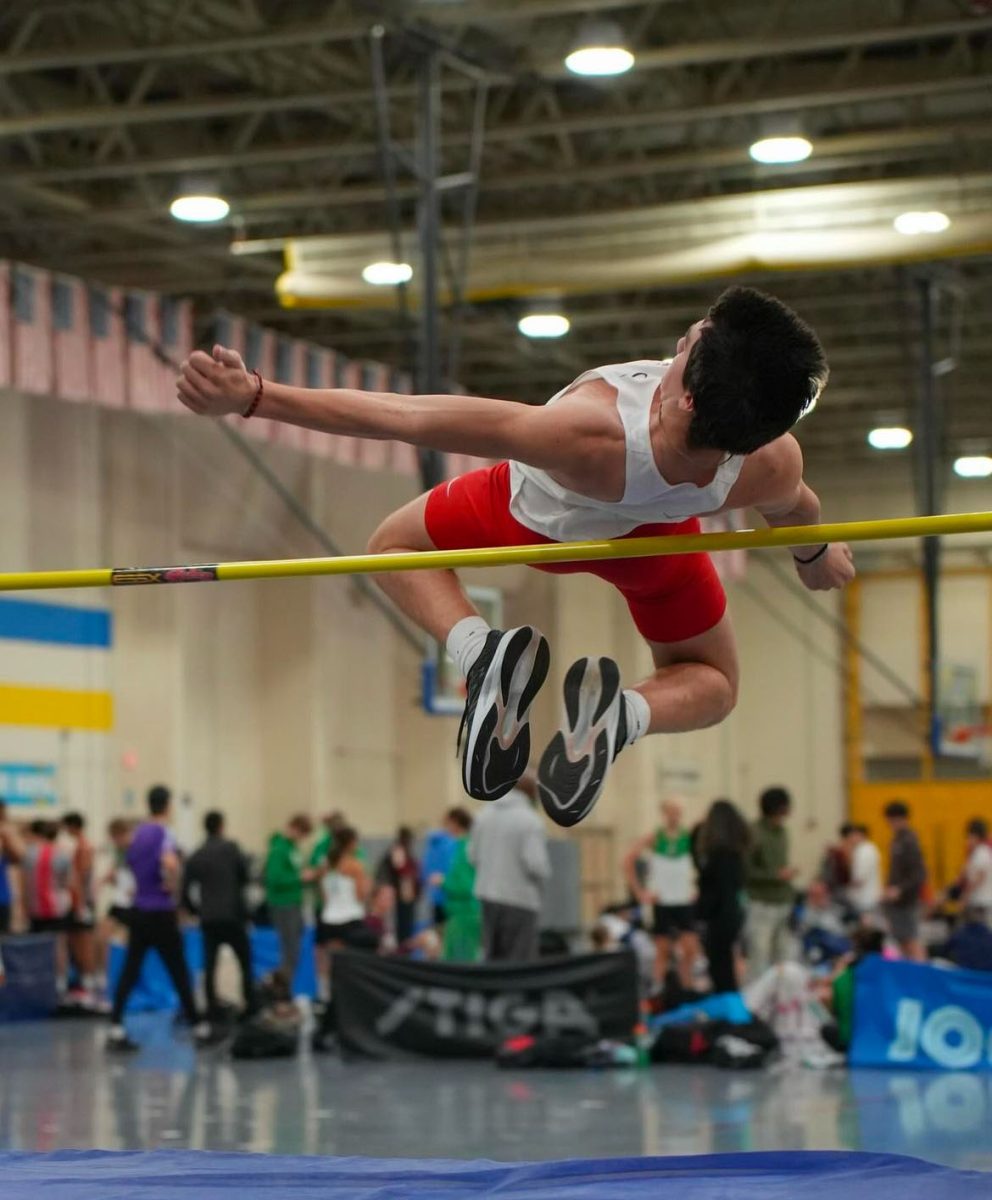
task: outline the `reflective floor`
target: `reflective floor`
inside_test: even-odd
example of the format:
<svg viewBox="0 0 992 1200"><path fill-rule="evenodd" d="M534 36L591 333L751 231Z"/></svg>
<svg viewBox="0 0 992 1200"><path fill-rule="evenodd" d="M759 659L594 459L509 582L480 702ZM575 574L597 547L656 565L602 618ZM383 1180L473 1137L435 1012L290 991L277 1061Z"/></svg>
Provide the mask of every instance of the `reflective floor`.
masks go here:
<svg viewBox="0 0 992 1200"><path fill-rule="evenodd" d="M699 1067L603 1072L502 1072L487 1063L343 1063L335 1058L234 1064L220 1048L198 1053L159 1016L136 1019L132 1029L146 1047L132 1058L108 1058L101 1045L105 1029L101 1023L64 1022L0 1027L0 1148L46 1151L64 1148L142 1149L181 1148L307 1154L476 1158L515 1160L780 1149L858 1149L906 1154L953 1166L992 1170L992 1075L785 1070L740 1074Z"/></svg>

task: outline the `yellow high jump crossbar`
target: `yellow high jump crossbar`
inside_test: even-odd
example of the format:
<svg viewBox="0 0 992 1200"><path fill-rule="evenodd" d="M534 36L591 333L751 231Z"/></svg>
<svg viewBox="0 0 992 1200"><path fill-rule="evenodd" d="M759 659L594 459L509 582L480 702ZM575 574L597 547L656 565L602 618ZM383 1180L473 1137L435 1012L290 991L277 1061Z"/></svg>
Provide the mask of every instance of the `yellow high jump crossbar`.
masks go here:
<svg viewBox="0 0 992 1200"><path fill-rule="evenodd" d="M61 589L384 573L429 569L477 568L521 564L537 566L560 563L811 545L839 542L855 542L992 532L992 511L768 529L491 548L318 558L232 562L208 565L135 568L108 568L0 573L0 591Z"/></svg>

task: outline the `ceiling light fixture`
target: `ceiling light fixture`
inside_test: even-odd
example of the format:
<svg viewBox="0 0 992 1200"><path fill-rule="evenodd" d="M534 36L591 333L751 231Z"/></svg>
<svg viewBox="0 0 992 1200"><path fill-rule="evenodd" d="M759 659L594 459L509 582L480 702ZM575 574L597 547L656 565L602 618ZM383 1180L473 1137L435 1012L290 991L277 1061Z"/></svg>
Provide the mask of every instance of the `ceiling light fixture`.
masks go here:
<svg viewBox="0 0 992 1200"><path fill-rule="evenodd" d="M799 162L805 160L811 155L813 147L811 142L803 136L794 135L790 136L772 136L759 139L750 146L749 152L752 159L763 164L779 164Z"/></svg>
<svg viewBox="0 0 992 1200"><path fill-rule="evenodd" d="M563 314L542 312L529 314L521 318L518 324L518 329L524 336L534 339L555 339L565 336L571 328L570 321Z"/></svg>
<svg viewBox="0 0 992 1200"><path fill-rule="evenodd" d="M971 455L957 458L952 466L955 474L962 478L986 478L992 475L992 458L987 455Z"/></svg>
<svg viewBox="0 0 992 1200"><path fill-rule="evenodd" d="M376 286L395 286L409 282L413 276L413 269L409 264L383 261L370 264L362 271L362 276L366 283Z"/></svg>
<svg viewBox="0 0 992 1200"><path fill-rule="evenodd" d="M592 21L584 23L572 51L565 59L566 68L574 74L586 77L607 77L620 75L630 71L635 64L635 55L625 46L621 29L612 21Z"/></svg>
<svg viewBox="0 0 992 1200"><path fill-rule="evenodd" d="M177 220L193 223L213 223L224 219L230 213L230 204L222 196L207 194L187 194L176 197L170 204L170 214Z"/></svg>
<svg viewBox="0 0 992 1200"><path fill-rule="evenodd" d="M927 233L934 234L945 231L950 226L950 220L944 212L935 211L908 211L897 216L894 221L894 227L901 235L914 236Z"/></svg>
<svg viewBox="0 0 992 1200"><path fill-rule="evenodd" d="M913 439L913 433L907 428L895 426L873 428L868 435L868 442L876 450L899 450L904 449L910 445Z"/></svg>

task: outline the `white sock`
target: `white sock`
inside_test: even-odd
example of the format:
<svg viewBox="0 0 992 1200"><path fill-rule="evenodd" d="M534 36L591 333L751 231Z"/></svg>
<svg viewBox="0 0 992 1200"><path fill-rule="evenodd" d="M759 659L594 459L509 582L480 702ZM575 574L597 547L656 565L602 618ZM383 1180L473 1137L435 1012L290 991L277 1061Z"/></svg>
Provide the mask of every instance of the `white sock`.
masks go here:
<svg viewBox="0 0 992 1200"><path fill-rule="evenodd" d="M627 735L625 745L632 745L647 734L650 726L651 716L650 706L644 697L637 691L628 689L623 692L625 708Z"/></svg>
<svg viewBox="0 0 992 1200"><path fill-rule="evenodd" d="M480 653L491 630L489 625L480 615L461 619L450 631L446 641L446 649L465 678L473 663Z"/></svg>

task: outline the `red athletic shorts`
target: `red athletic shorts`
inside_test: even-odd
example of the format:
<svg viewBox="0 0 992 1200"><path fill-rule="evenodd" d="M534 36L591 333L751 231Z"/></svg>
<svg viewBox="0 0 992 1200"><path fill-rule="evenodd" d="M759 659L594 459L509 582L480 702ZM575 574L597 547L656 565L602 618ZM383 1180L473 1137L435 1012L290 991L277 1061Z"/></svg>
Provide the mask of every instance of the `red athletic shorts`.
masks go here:
<svg viewBox="0 0 992 1200"><path fill-rule="evenodd" d="M726 609L726 594L708 554L693 553L684 555L541 565L537 569L557 574L586 573L600 577L621 591L639 631L649 641L663 643L682 641L704 633L718 624ZM491 467L476 470L433 489L427 499L425 517L427 533L436 548L446 550L553 543L520 523L510 513L509 463L503 462ZM665 536L700 532L697 518L678 523L640 525L625 537Z"/></svg>

